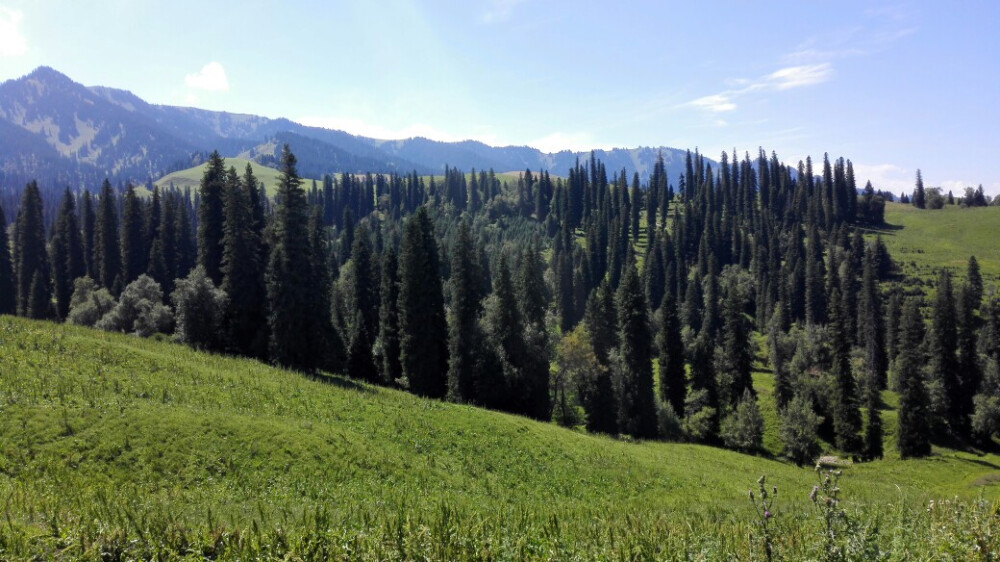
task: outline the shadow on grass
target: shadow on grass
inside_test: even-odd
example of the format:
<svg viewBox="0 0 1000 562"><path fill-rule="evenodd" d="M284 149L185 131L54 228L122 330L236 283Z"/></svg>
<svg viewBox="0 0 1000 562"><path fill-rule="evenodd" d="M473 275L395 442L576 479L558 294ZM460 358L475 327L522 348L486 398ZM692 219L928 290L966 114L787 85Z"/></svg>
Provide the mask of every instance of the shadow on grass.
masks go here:
<svg viewBox="0 0 1000 562"><path fill-rule="evenodd" d="M879 234L892 236L896 232L904 229L904 226L885 223L877 226L869 226L859 227L865 233Z"/></svg>
<svg viewBox="0 0 1000 562"><path fill-rule="evenodd" d="M344 376L327 373L318 373L314 374L308 374L304 375L312 380L344 389L356 391L361 393L374 394L375 390L370 387Z"/></svg>

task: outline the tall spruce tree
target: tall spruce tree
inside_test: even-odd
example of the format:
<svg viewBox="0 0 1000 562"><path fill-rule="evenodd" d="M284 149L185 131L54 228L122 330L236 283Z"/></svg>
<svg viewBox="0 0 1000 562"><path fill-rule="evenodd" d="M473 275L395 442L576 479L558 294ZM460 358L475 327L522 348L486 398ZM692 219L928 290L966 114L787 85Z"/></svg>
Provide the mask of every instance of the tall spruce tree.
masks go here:
<svg viewBox="0 0 1000 562"><path fill-rule="evenodd" d="M70 300L73 290L73 282L86 274L81 236L75 205L75 198L67 187L64 193L57 217L52 238L50 242L50 262L52 267L53 289L56 302L56 317L63 320L68 316Z"/></svg>
<svg viewBox="0 0 1000 562"><path fill-rule="evenodd" d="M94 237L94 260L98 283L114 293L121 288L121 258L116 197L109 181L105 179L100 190Z"/></svg>
<svg viewBox="0 0 1000 562"><path fill-rule="evenodd" d="M958 370L958 362L956 353L958 344L957 335L957 316L950 272L943 270L939 273L932 314L931 328L928 338L932 375L939 383L943 389L946 403L946 416L950 426L957 433L961 433L967 425L967 413L962 410L962 393L961 376Z"/></svg>
<svg viewBox="0 0 1000 562"><path fill-rule="evenodd" d="M448 396L451 401L476 403L477 373L477 354L480 343L480 336L477 321L479 314L479 280L476 266L477 262L469 224L463 219L460 223L451 257L451 276L450 280L451 304L449 311L449 351Z"/></svg>
<svg viewBox="0 0 1000 562"><path fill-rule="evenodd" d="M659 351L658 356L660 396L663 401L673 407L675 413L679 416L683 415L685 401L687 394L686 375L684 361L684 350L680 322L678 315L676 302L671 291L666 291L660 308L661 320L657 343Z"/></svg>
<svg viewBox="0 0 1000 562"><path fill-rule="evenodd" d="M399 271L397 254L394 248L390 247L384 252L381 270L379 324L380 375L382 384L394 384L402 375L402 367L400 361L400 347L398 310L399 292L398 271Z"/></svg>
<svg viewBox="0 0 1000 562"><path fill-rule="evenodd" d="M222 267L223 251L222 240L224 236L224 196L226 180L225 162L217 151L213 151L209 157L199 188L197 248L198 254L198 264L205 267L206 272L216 286L222 284Z"/></svg>
<svg viewBox="0 0 1000 562"><path fill-rule="evenodd" d="M636 437L647 438L656 436L657 420L653 384L651 338L645 294L634 263L627 263L616 297L620 338L619 350L621 363L616 383L616 391L619 407L618 423L620 431Z"/></svg>
<svg viewBox="0 0 1000 562"><path fill-rule="evenodd" d="M373 352L373 344L378 331L378 317L379 307L376 274L372 254L369 229L362 223L355 228L351 262L354 271L349 290L356 313L351 320L350 342L348 354L348 368L352 377L373 382L378 381L378 373Z"/></svg>
<svg viewBox="0 0 1000 562"><path fill-rule="evenodd" d="M919 209L926 209L926 195L921 172L918 168L916 175L916 180L915 189L913 193L912 202L913 206Z"/></svg>
<svg viewBox="0 0 1000 562"><path fill-rule="evenodd" d="M315 305L319 295L310 292L314 282L310 277L316 273L313 269L313 249L311 244L307 203L297 171L297 160L286 144L282 151L282 165L276 195L276 205L272 227L273 245L270 252L266 274L266 283L269 309L270 355L272 360L281 365L305 371L314 371L322 363L324 343L321 334L317 333L317 315L327 316L327 310Z"/></svg>
<svg viewBox="0 0 1000 562"><path fill-rule="evenodd" d="M144 214L141 202L133 185L128 184L124 198L120 236L121 240L120 245L122 256L122 284L126 286L147 271L148 263L145 254L146 244L144 234ZM218 281L214 281L217 286Z"/></svg>
<svg viewBox="0 0 1000 562"><path fill-rule="evenodd" d="M223 320L226 345L235 352L252 357L267 357L267 294L264 281L265 264L261 239L253 228L253 219L248 190L232 167L227 173L223 200L225 217L222 242L222 290L229 296Z"/></svg>
<svg viewBox="0 0 1000 562"><path fill-rule="evenodd" d="M974 412L973 398L980 390L982 375L977 346L977 334L980 330L979 321L976 315L975 290L967 278L960 288L957 306L957 326L956 335L957 357L956 366L959 377L959 391L956 395L957 403L952 406L957 413L957 429L961 436L969 435L971 417Z"/></svg>
<svg viewBox="0 0 1000 562"><path fill-rule="evenodd" d="M10 245L8 240L5 217L2 205L0 205L0 315L5 315L14 314L16 310L15 285L15 279L10 252Z"/></svg>
<svg viewBox="0 0 1000 562"><path fill-rule="evenodd" d="M400 253L400 288L398 309L400 332L400 354L403 376L412 392L423 396L439 398L446 394L448 365L447 328L439 270L439 256L432 223L425 207L421 208L407 220L404 230Z"/></svg>
<svg viewBox="0 0 1000 562"><path fill-rule="evenodd" d="M904 305L901 323L900 346L897 367L898 384L900 392L898 412L897 447L902 458L926 456L930 453L930 407L928 393L923 379L922 368L924 359L921 347L924 336L924 325L920 314L918 298L910 298Z"/></svg>
<svg viewBox="0 0 1000 562"><path fill-rule="evenodd" d="M861 418L859 409L857 384L853 375L850 359L850 345L851 337L845 319L849 313L838 288L834 288L829 300L832 318L829 326L833 382L834 386L833 421L837 447L845 452L859 452L860 446L858 433L861 429Z"/></svg>
<svg viewBox="0 0 1000 562"><path fill-rule="evenodd" d="M85 265L86 275L92 279L98 278L95 268L94 258L95 250L95 229L96 218L93 200L90 191L84 190L81 201L79 223L80 221L82 232L82 241Z"/></svg>
<svg viewBox="0 0 1000 562"><path fill-rule="evenodd" d="M16 275L17 297L16 302L18 315L34 318L47 318L51 316L51 305L50 267L46 248L42 198L36 182L28 183L23 193L15 224L14 237L14 268Z"/></svg>

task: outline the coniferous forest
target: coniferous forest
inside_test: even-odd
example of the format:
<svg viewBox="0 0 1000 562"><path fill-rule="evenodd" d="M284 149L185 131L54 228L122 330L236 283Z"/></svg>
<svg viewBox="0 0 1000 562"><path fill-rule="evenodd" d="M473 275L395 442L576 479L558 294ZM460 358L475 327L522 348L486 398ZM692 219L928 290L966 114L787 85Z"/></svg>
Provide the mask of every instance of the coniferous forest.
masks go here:
<svg viewBox="0 0 1000 562"><path fill-rule="evenodd" d="M29 182L17 203L0 214L0 274L0 313L55 320L147 337L172 338L201 350L260 359L321 378L332 372L429 397L494 409L604 434L713 444L749 453L761 452L764 429L753 381L754 371L771 370L784 453L798 464L812 462L824 441L858 461L883 457L882 390L899 393L897 443L901 457L927 456L932 440L975 445L1000 432L1000 296L985 288L974 256L961 276L942 269L929 292L908 288L880 236L887 194L856 186L853 165L844 158L786 165L776 155L722 154L717 164L689 151L680 179L672 185L661 160L646 181L606 167L594 156L560 172L526 170L515 179L489 171L446 168L443 177L412 174L345 174L308 182L299 177L295 156L286 144L280 157L280 183L266 191L249 166L238 171L213 152L198 190L101 186L62 193ZM913 203L920 206L926 197L919 173Z"/></svg>

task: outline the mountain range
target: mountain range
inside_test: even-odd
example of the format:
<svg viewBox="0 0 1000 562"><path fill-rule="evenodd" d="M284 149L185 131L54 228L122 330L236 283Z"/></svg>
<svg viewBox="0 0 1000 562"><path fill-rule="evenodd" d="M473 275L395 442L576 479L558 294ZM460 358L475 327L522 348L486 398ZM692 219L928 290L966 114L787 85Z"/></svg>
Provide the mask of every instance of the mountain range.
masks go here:
<svg viewBox="0 0 1000 562"><path fill-rule="evenodd" d="M0 83L0 187L19 187L32 178L45 185L95 188L106 177L115 182L143 182L201 163L213 149L226 157L252 158L263 164L273 163L283 144L288 143L298 159L300 175L311 178L338 172L417 172L421 174L441 173L447 165L461 169L492 169L498 172L528 169L562 175L578 160L589 158L590 152L547 153L527 146L493 147L478 141L442 142L419 137L399 140L383 140L357 136L343 131L307 126L285 119L148 103L127 90L98 86L86 87L50 67L40 67L26 76ZM662 154L671 182L675 183L684 165L685 151L667 147L642 147L629 149L594 150L611 174L624 169L630 179L636 171L644 178L650 173L658 155Z"/></svg>

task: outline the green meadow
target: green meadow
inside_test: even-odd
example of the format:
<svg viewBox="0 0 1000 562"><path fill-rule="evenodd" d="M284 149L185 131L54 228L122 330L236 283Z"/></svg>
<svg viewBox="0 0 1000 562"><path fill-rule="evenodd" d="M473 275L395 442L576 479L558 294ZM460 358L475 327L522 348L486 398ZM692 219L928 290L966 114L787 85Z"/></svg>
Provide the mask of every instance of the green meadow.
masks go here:
<svg viewBox="0 0 1000 562"><path fill-rule="evenodd" d="M984 281L987 286L1000 282L1000 245L996 236L1000 231L1000 207L964 208L950 204L939 210L922 210L906 204L887 203L885 215L887 227L878 230L890 253L905 275L933 282L936 271L943 266L964 277L969 257L974 255L979 263Z"/></svg>
<svg viewBox="0 0 1000 562"><path fill-rule="evenodd" d="M833 543L824 542L824 512L807 498L819 475L812 467L799 467L780 459L770 375L763 370L754 375L768 427L765 456L750 456L702 445L633 441L595 435L476 408L430 400L329 375L313 378L246 360L199 353L177 344L2 316L0 323L0 460L0 559L76 560L181 559L387 560L541 560L760 559L764 539L746 492L762 474L779 492L770 528L775 551L782 559L822 558L834 546L855 559L972 559L999 549L1000 456L937 448L928 459L901 461L893 453L894 412L884 411L888 458L844 468L840 483L846 519L835 525Z"/></svg>

